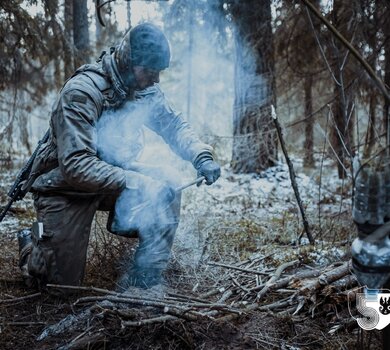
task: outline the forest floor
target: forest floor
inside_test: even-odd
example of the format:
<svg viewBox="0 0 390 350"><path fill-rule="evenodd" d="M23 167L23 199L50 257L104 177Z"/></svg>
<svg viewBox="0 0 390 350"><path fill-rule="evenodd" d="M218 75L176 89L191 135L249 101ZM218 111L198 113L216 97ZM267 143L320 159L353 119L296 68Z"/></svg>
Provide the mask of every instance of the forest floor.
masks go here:
<svg viewBox="0 0 390 350"><path fill-rule="evenodd" d="M1 225L0 246L0 349L256 349L380 349L381 334L377 331L363 331L349 312L348 304L349 292L358 289L356 281L350 272L350 246L357 233L351 219L351 183L337 178L330 160L321 161L316 169L302 170L300 159L294 159L300 191L316 244L310 245L303 230L302 222L291 185L287 166L281 163L259 175L235 175L225 166L220 180L215 185L189 188L183 195L181 222L175 240L171 262L165 275L166 287L152 292L131 290L126 295L115 293L116 282L135 248L137 240L118 237L105 232L106 213L98 213L91 234L84 288L65 299L59 299L44 291L40 293L25 288L18 269L18 249L16 235L19 229L29 227L34 219L33 203L30 197L16 204ZM0 164L0 206L5 205L7 191L17 171ZM356 309L352 302L350 309Z"/></svg>

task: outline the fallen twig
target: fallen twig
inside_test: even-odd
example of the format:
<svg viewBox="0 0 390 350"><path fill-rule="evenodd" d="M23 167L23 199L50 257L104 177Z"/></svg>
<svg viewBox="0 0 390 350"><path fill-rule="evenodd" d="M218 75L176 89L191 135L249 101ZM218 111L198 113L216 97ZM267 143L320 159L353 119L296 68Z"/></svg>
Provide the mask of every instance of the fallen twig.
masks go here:
<svg viewBox="0 0 390 350"><path fill-rule="evenodd" d="M25 322L22 321L18 322L7 322L2 324L2 326L33 326L42 325L46 325L46 322L35 322L33 321L29 322Z"/></svg>
<svg viewBox="0 0 390 350"><path fill-rule="evenodd" d="M39 291L39 293L35 293L30 295L8 299L0 300L0 304L13 303L30 299L35 298L42 295L41 294Z"/></svg>
<svg viewBox="0 0 390 350"><path fill-rule="evenodd" d="M48 284L45 286L49 288L62 289L67 289L77 291L83 291L96 292L106 294L116 295L123 294L117 292L105 289L95 287L91 286L78 286L64 285L52 284Z"/></svg>
<svg viewBox="0 0 390 350"><path fill-rule="evenodd" d="M262 271L255 270L242 268L237 266L224 264L215 262L210 262L206 265L215 266L231 269L236 270L243 272L261 275L265 275L268 276L269 274L269 273Z"/></svg>
<svg viewBox="0 0 390 350"><path fill-rule="evenodd" d="M230 290L227 290L217 302L217 304L221 304L226 302L226 300L234 293Z"/></svg>
<svg viewBox="0 0 390 350"><path fill-rule="evenodd" d="M283 264L278 267L274 274L270 279L270 280L266 282L265 286L258 292L256 299L257 301L261 299L272 287L276 281L281 275L283 271L289 267L293 266L299 261L297 260L293 260L295 261L288 262Z"/></svg>
<svg viewBox="0 0 390 350"><path fill-rule="evenodd" d="M180 294L169 292L168 291L168 296L165 297L165 299L170 299L172 296L172 300L176 300L179 299L187 301L193 301L206 303L210 302L208 300L201 298L194 297Z"/></svg>
<svg viewBox="0 0 390 350"><path fill-rule="evenodd" d="M136 321L122 321L122 323L121 323L123 327L136 327L158 323L164 323L167 321L178 320L178 318L174 316L170 315L164 315L166 316L162 316Z"/></svg>

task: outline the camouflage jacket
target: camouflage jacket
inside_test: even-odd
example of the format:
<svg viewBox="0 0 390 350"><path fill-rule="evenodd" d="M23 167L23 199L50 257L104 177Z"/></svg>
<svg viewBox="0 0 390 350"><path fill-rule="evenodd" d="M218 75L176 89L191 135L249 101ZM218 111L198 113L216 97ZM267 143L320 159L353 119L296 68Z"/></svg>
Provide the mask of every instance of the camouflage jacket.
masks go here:
<svg viewBox="0 0 390 350"><path fill-rule="evenodd" d="M97 134L96 125L113 93L112 85L109 78L102 68L101 63L90 65L85 65L78 69L73 77L69 79L60 92L51 112L49 140L42 146L34 162L31 174L35 179L32 186L32 191L47 192L69 192L102 194L106 193L115 194L120 192L128 185L129 177L133 182L130 186L136 186L142 176L138 173L109 163L99 158L97 142ZM180 157L193 163L199 155L205 152L211 152L211 147L201 142L187 123L164 102L162 112L144 124L161 136Z"/></svg>

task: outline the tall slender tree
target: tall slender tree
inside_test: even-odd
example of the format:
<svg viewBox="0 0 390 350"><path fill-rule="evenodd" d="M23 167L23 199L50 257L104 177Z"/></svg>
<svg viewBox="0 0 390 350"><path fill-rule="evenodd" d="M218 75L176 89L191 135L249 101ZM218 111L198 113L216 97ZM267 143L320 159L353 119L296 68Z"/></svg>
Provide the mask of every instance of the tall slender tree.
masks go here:
<svg viewBox="0 0 390 350"><path fill-rule="evenodd" d="M380 23L380 19L381 5L373 3L373 0L362 0L358 8L360 12L363 21L360 33L360 36L366 44L368 53L366 58L368 63L377 70L375 67L379 67L380 43L380 35L378 35L378 23ZM380 99L378 97L377 91L370 81L366 82L362 79L360 79L361 93L361 98L368 106L368 114L367 129L365 137L365 144L363 152L363 158L369 158L372 154L373 150L378 141L378 137L381 133L380 131L381 125L378 121L377 114L377 110L379 106Z"/></svg>
<svg viewBox="0 0 390 350"><path fill-rule="evenodd" d="M384 82L390 90L390 7L388 3L381 1L381 5L383 14L381 15L382 21L382 29L384 40L383 44L384 52ZM389 129L390 113L390 106L389 102L385 99L383 107L383 118L385 127L385 131Z"/></svg>
<svg viewBox="0 0 390 350"><path fill-rule="evenodd" d="M90 49L89 34L88 11L87 4L87 0L73 0L73 36L75 51L74 60L74 64L75 68L89 61Z"/></svg>
<svg viewBox="0 0 390 350"><path fill-rule="evenodd" d="M271 115L271 105L275 103L274 90L274 64L271 7L271 0L266 0L259 2L254 0L228 2L229 8L235 29L236 55L235 78L235 96L233 122L233 152L231 165L234 172L241 173L259 172L275 164L277 160L277 137L275 132Z"/></svg>
<svg viewBox="0 0 390 350"><path fill-rule="evenodd" d="M74 69L73 51L73 2L71 1L64 0L64 28L65 34L63 38L64 56L64 77L65 79L69 78L72 74Z"/></svg>
<svg viewBox="0 0 390 350"><path fill-rule="evenodd" d="M354 110L356 91L354 71L357 65L349 64L350 53L341 42L332 36L328 47L332 56L334 73L334 101L332 104L333 126L331 130L331 141L337 157L337 165L339 178L344 178L346 174L345 170L348 166L348 157L352 156L353 132ZM350 42L354 39L357 28L357 19L356 2L347 3L341 0L335 0L333 4L333 10L331 14L332 19L335 26L346 39Z"/></svg>
<svg viewBox="0 0 390 350"><path fill-rule="evenodd" d="M300 46L301 50L301 57L305 54L304 72L304 92L305 130L304 153L304 166L309 167L313 167L315 162L314 159L314 124L312 116L313 110L313 93L314 77L318 68L315 64L318 64L318 48L315 40L315 36L318 35L320 27L318 20L310 16L310 13L307 12L304 17L306 26L317 33L311 33L304 42L305 48L304 50L302 43ZM319 0L314 0L313 4L318 8L319 6ZM304 28L301 28L302 32L305 33Z"/></svg>
<svg viewBox="0 0 390 350"><path fill-rule="evenodd" d="M313 76L309 73L304 79L304 111L306 119L305 120L305 130L304 153L304 167L314 167L314 130L313 125L314 125L312 116L313 110Z"/></svg>

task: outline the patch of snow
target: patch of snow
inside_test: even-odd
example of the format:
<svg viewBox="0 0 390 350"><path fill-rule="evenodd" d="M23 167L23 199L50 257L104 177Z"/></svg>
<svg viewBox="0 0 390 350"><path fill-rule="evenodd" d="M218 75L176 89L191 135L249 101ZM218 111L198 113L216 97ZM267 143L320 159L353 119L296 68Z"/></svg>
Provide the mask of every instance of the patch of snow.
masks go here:
<svg viewBox="0 0 390 350"><path fill-rule="evenodd" d="M292 220L299 221L297 228L301 230L301 219L298 207L291 183L288 166L283 162L259 174L233 174L228 165L223 167L221 178L214 184L210 186L203 185L199 187L194 186L184 191L183 195L181 221L177 235L176 248L186 251L188 260L199 258L206 238L216 230L228 220L233 225L241 220L247 220L263 226L267 232L272 231L272 218L282 218L290 212L294 215ZM336 178L336 171L332 171L334 176L322 176L321 189L317 181L315 173L310 176L302 172L296 172L296 179L302 201L308 217L317 217L319 205L323 215L330 215L351 209L351 200L338 193L339 187L344 183ZM334 250L311 256L318 263L324 263L326 254L330 254L330 259L342 256L343 252L334 248ZM303 237L300 244L305 246L309 243L307 238ZM290 238L295 241L299 234Z"/></svg>

